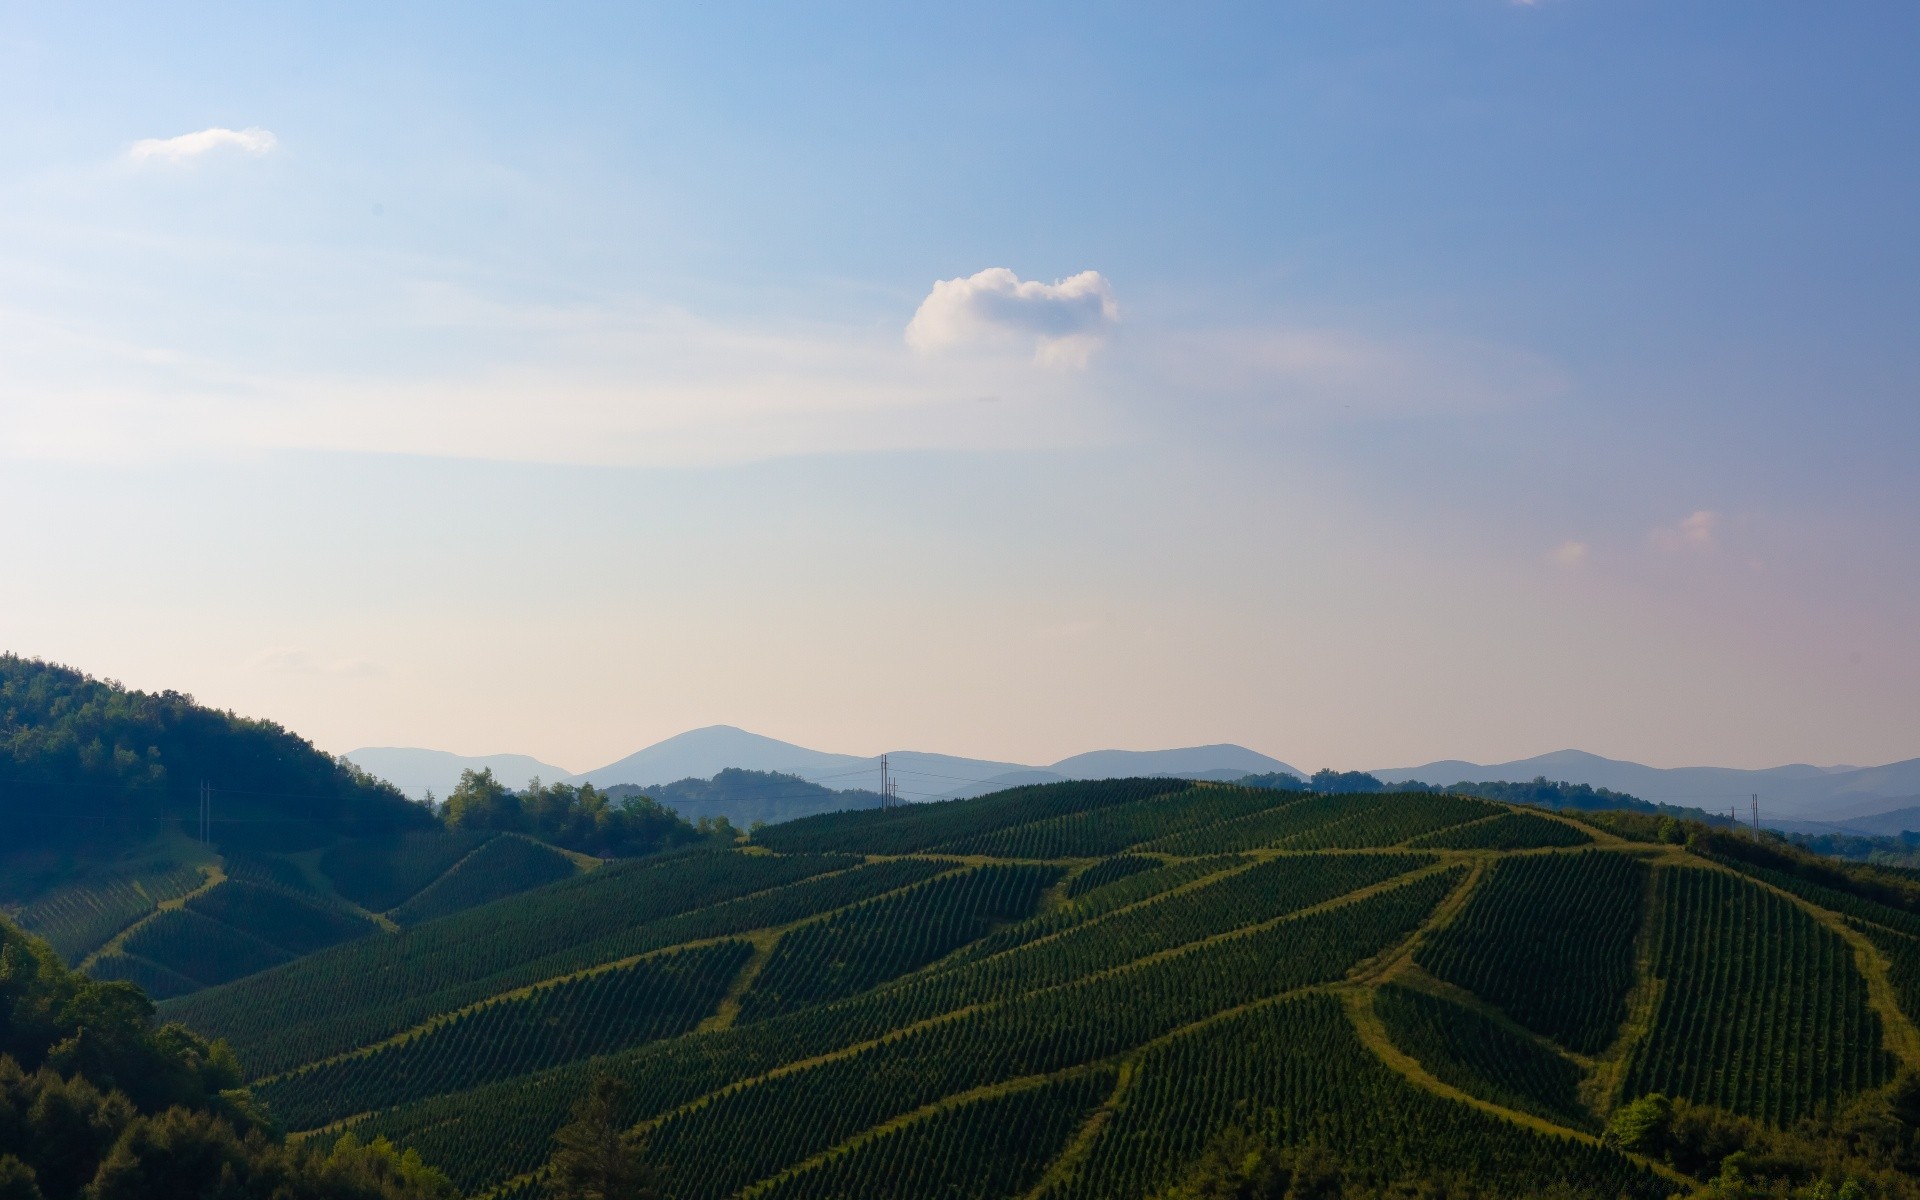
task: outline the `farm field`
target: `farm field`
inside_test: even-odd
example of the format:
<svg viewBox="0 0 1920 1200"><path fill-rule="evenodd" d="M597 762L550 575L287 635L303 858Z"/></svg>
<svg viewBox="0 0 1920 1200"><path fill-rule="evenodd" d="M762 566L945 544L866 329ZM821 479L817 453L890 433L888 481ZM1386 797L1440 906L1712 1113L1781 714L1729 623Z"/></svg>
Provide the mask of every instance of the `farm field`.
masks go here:
<svg viewBox="0 0 1920 1200"><path fill-rule="evenodd" d="M423 833L291 859L255 854L169 908L136 919L91 969L160 997L162 1017L231 1044L255 1095L294 1136L348 1132L416 1152L471 1196L539 1196L553 1137L597 1078L619 1079L626 1122L676 1200L928 1195L1066 1200L1168 1196L1202 1162L1255 1138L1384 1193L1410 1180L1450 1179L1460 1195L1650 1197L1688 1194L1694 1183L1670 1159L1607 1132L1617 1111L1653 1093L1785 1135L1889 1095L1920 1063L1917 917L1864 894L1539 811L1453 794L1312 795L1159 779L1025 787L972 800L810 817L760 830L735 846L592 864L522 836Z"/></svg>

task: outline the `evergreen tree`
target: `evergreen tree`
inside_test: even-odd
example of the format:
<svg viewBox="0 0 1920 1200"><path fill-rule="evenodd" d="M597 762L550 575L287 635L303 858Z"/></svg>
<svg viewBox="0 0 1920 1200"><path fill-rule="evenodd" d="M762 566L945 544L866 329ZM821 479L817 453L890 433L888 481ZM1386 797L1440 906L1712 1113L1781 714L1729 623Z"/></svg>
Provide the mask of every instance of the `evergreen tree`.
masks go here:
<svg viewBox="0 0 1920 1200"><path fill-rule="evenodd" d="M615 1076L600 1074L573 1110L573 1121L555 1133L556 1149L550 1163L549 1194L556 1200L657 1200L657 1171L642 1161L638 1140L627 1130L622 1118L630 1087Z"/></svg>

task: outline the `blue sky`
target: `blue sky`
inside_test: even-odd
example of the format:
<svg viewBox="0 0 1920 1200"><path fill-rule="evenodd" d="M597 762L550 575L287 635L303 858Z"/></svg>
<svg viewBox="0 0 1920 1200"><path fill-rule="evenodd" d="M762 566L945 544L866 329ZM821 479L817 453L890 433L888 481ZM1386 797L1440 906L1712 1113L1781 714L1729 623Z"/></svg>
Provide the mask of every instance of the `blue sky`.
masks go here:
<svg viewBox="0 0 1920 1200"><path fill-rule="evenodd" d="M1911 6L1463 1L1398 5L557 7L0 8L0 504L0 638L8 647L285 721L337 751L371 743L530 753L582 770L689 726L723 721L837 750L920 748L1040 761L1091 748L1236 740L1310 767L1514 757L1570 745L1660 763L1874 762L1920 755L1920 509L1913 62L1920 16Z"/></svg>

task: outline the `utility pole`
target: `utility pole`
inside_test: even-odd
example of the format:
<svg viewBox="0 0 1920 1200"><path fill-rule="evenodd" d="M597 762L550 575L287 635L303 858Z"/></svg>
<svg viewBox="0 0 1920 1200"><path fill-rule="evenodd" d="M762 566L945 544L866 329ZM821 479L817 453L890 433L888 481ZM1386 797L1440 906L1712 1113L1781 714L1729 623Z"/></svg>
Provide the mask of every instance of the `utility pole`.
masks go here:
<svg viewBox="0 0 1920 1200"><path fill-rule="evenodd" d="M880 758L880 790L882 801L882 810L893 808L892 797L892 788L889 778L889 758L887 754L883 754Z"/></svg>
<svg viewBox="0 0 1920 1200"><path fill-rule="evenodd" d="M1752 824L1757 837L1761 829L1759 799L1756 792L1751 798L1751 810Z"/></svg>

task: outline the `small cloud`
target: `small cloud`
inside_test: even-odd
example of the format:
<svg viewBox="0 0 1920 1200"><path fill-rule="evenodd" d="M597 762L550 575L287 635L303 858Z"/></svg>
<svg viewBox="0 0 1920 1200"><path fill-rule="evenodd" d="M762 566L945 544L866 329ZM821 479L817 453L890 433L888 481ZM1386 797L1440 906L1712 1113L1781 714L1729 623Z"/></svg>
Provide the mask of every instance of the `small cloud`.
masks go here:
<svg viewBox="0 0 1920 1200"><path fill-rule="evenodd" d="M1032 347L1034 361L1045 366L1083 368L1119 315L1109 284L1098 271L1087 270L1052 284L1021 280L1012 270L996 266L963 278L937 281L906 329L905 339L916 351L931 352L976 347Z"/></svg>
<svg viewBox="0 0 1920 1200"><path fill-rule="evenodd" d="M1719 514L1709 510L1698 510L1671 527L1655 528L1648 537L1656 548L1672 553L1713 549L1720 520Z"/></svg>
<svg viewBox="0 0 1920 1200"><path fill-rule="evenodd" d="M277 146L277 139L271 131L256 127L239 130L215 127L167 138L147 138L136 142L128 149L127 156L134 163L180 163L225 149L235 149L253 156L265 155Z"/></svg>
<svg viewBox="0 0 1920 1200"><path fill-rule="evenodd" d="M1586 543L1576 540L1568 540L1553 549L1550 556L1553 562L1565 569L1572 570L1583 566L1589 557L1589 547Z"/></svg>

